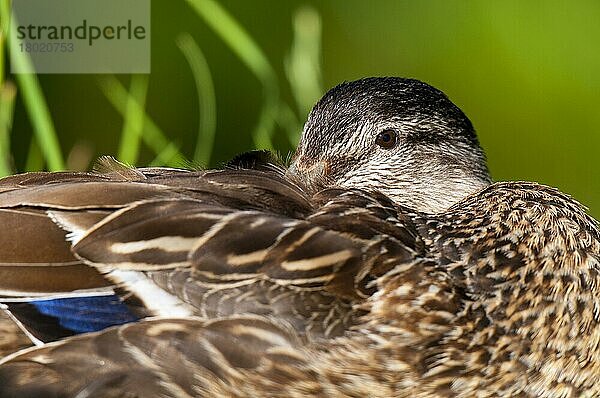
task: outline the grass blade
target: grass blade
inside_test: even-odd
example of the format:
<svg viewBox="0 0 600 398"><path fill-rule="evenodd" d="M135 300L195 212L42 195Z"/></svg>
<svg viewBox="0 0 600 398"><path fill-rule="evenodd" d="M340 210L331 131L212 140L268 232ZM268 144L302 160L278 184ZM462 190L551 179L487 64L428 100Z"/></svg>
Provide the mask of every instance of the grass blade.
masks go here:
<svg viewBox="0 0 600 398"><path fill-rule="evenodd" d="M166 147L172 147L171 142L154 122L141 108L137 102L133 101L130 106L138 109L136 111L143 115L144 125L142 139L157 155L163 153ZM105 76L99 79L99 85L104 95L118 112L125 117L126 110L130 95L118 79L113 76ZM181 164L187 160L178 150L171 151L168 160L164 154L161 158L166 166L176 166Z"/></svg>
<svg viewBox="0 0 600 398"><path fill-rule="evenodd" d="M241 25L218 3L213 0L186 0L197 13L215 32L230 48L238 57L256 76L260 80L267 86L277 86L277 79L274 71L263 52Z"/></svg>
<svg viewBox="0 0 600 398"><path fill-rule="evenodd" d="M315 102L320 98L323 93L321 70L321 21L320 16L316 10L312 7L304 6L296 11L293 18L294 36L291 52L286 59L285 66L285 71L291 86L292 92L296 101L301 117L304 118L310 111Z"/></svg>
<svg viewBox="0 0 600 398"><path fill-rule="evenodd" d="M6 176L13 173L12 158L10 143L10 132L12 128L12 124L14 112L14 106L16 94L16 87L12 83L7 81L0 86L0 177Z"/></svg>
<svg viewBox="0 0 600 398"><path fill-rule="evenodd" d="M195 82L199 104L199 122L198 135L193 160L204 167L209 167L214 144L214 140L216 129L216 105L215 92L211 74L207 61L201 50L193 39L189 34L181 34L177 40L177 44L190 66Z"/></svg>
<svg viewBox="0 0 600 398"><path fill-rule="evenodd" d="M175 143L171 142L159 153L157 155L150 164L150 166L161 166L166 164L172 167L181 167L182 165L189 164L189 162L179 156L179 149Z"/></svg>
<svg viewBox="0 0 600 398"><path fill-rule="evenodd" d="M282 102L279 107L277 118L277 124L286 132L287 136L289 142L291 147L295 148L297 146L302 128L302 125L297 116L287 104Z"/></svg>
<svg viewBox="0 0 600 398"><path fill-rule="evenodd" d="M24 169L28 172L33 171L37 171L41 170L44 166L44 159L39 145L38 144L35 136L32 135L29 148L26 160L25 168Z"/></svg>
<svg viewBox="0 0 600 398"><path fill-rule="evenodd" d="M3 14L0 13L0 87L2 87L4 83L5 75L5 58L6 54L5 51L6 41L6 37L5 32L8 31L8 28L5 28L6 21L4 19ZM0 7L0 12L2 11L1 5Z"/></svg>
<svg viewBox="0 0 600 398"><path fill-rule="evenodd" d="M144 125L144 110L148 86L148 75L133 75L131 78L129 95L126 102L124 113L124 123L118 153L118 158L122 161L127 164L135 165L138 158L142 133Z"/></svg>
<svg viewBox="0 0 600 398"><path fill-rule="evenodd" d="M0 29L0 176L6 176L12 174L13 170L12 163L12 156L10 148L10 135L14 113L14 105L16 93L16 87L10 82L4 82L5 58L5 46L6 42L5 38L4 29Z"/></svg>
<svg viewBox="0 0 600 398"><path fill-rule="evenodd" d="M50 171L63 170L65 166L59 143L49 111L31 61L26 53L19 51L15 33L13 27L16 22L13 15L12 18L13 25L9 25L7 16L11 15L9 1L7 0L0 0L0 14L3 16L2 21L2 30L7 38L8 46L14 68L21 71L27 71L30 73L21 73L15 74L16 81L26 109L33 127L36 138L40 141L41 150Z"/></svg>
<svg viewBox="0 0 600 398"><path fill-rule="evenodd" d="M279 96L279 88L276 74L273 68L260 48L242 26L219 4L213 0L187 0L188 3L205 22L228 46L259 80L263 87L264 100L257 125L253 132L253 140L257 148L273 149L272 137L278 112Z"/></svg>

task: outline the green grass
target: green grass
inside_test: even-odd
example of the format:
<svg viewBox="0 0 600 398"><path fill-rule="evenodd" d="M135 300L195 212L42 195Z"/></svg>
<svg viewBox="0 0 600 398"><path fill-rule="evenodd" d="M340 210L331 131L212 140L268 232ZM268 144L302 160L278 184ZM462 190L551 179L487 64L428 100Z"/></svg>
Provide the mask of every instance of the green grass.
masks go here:
<svg viewBox="0 0 600 398"><path fill-rule="evenodd" d="M290 52L285 61L285 70L299 111L301 115L308 114L315 102L323 93L323 89L320 60L321 54L321 20L319 14L312 7L302 7L296 11L293 18L294 38Z"/></svg>
<svg viewBox="0 0 600 398"><path fill-rule="evenodd" d="M56 132L55 131L53 122L37 77L33 71L33 67L29 58L26 53L19 51L16 40L12 34L8 16L10 15L10 2L7 0L0 0L0 19L2 22L2 32L6 39L2 58L7 57L7 51L11 56L11 60L14 64L13 66L19 70L24 71L28 71L31 73L20 73L15 75L19 94L23 101L33 127L36 140L39 141L40 147L49 170L55 171L64 169L65 165ZM5 73L3 66L3 73Z"/></svg>
<svg viewBox="0 0 600 398"><path fill-rule="evenodd" d="M194 162L205 167L209 167L210 163L216 130L216 102L214 86L208 63L204 55L192 37L188 34L181 34L177 39L177 44L187 61L193 74L199 101L199 119L198 134L193 158Z"/></svg>
<svg viewBox="0 0 600 398"><path fill-rule="evenodd" d="M123 162L127 164L136 164L138 158L144 125L144 108L148 87L148 75L132 75L130 83L130 92L125 104L123 112L123 125L118 153L118 158Z"/></svg>
<svg viewBox="0 0 600 398"><path fill-rule="evenodd" d="M215 0L187 0L187 4L206 25L211 28L236 57L253 75L262 86L263 100L252 135L254 146L272 150L274 135L281 130L293 147L297 142L302 119L322 92L320 65L320 43L321 39L320 16L313 8L303 7L295 13L293 22L294 38L284 66L295 104L290 105L280 98L280 81L272 65L259 45L230 13ZM19 96L23 102L34 132L25 163L25 171L37 170L45 168L52 171L65 169L65 164L49 108L46 103L43 92L27 53L18 51L16 40L11 39L8 17L10 10L10 0L0 0L0 13L2 24L0 39L0 161L0 175L7 175L17 171L13 169L10 141L15 100ZM136 165L143 146L155 153L151 165L179 166L191 163L180 151L181 144L170 139L169 134L159 127L145 109L151 75L134 75L130 77L128 89L116 76L104 75L98 77L98 87L107 100L122 117L123 123L120 135L117 157L125 163ZM211 164L217 127L216 95L210 70L210 63L192 36L186 32L172 39L185 57L194 78L198 100L199 123L192 163L207 167ZM15 83L5 80L8 58L17 68L33 72L14 75Z"/></svg>
<svg viewBox="0 0 600 398"><path fill-rule="evenodd" d="M6 176L12 174L13 169L11 160L12 158L10 148L10 132L12 127L12 123L16 93L16 87L10 82L0 82L0 176Z"/></svg>
<svg viewBox="0 0 600 398"><path fill-rule="evenodd" d="M131 114L136 114L141 116L143 120L143 125L141 139L156 155L155 162L170 166L180 166L185 160L184 155L180 153L177 145L169 140L166 135L143 109L142 105L138 103L134 95L126 90L120 81L116 77L108 75L98 79L99 86L106 98L123 117L126 123Z"/></svg>
<svg viewBox="0 0 600 398"><path fill-rule="evenodd" d="M255 76L260 82L263 88L264 103L260 112L259 121L252 134L255 146L260 148L273 149L272 136L278 111L279 97L279 88L276 73L262 50L242 26L218 3L212 0L187 0L187 2L204 21L216 33L238 58Z"/></svg>
<svg viewBox="0 0 600 398"><path fill-rule="evenodd" d="M11 162L12 158L10 148L10 133L12 126L15 99L16 97L16 88L13 83L4 81L4 70L5 68L4 57L0 56L0 176L11 175L13 170ZM3 54L6 43L5 26L5 21L1 20L2 26L0 29L0 54Z"/></svg>

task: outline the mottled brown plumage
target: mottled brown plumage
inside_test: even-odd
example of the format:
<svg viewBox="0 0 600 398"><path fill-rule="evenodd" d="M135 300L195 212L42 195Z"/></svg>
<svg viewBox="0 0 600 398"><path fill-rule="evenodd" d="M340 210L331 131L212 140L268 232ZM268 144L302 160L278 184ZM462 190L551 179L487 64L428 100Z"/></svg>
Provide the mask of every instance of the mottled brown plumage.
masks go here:
<svg viewBox="0 0 600 398"><path fill-rule="evenodd" d="M15 322L11 319L6 311L0 309L0 358L4 357L32 345L30 339L20 330Z"/></svg>
<svg viewBox="0 0 600 398"><path fill-rule="evenodd" d="M600 396L600 232L597 224L576 201L555 189L534 183L508 182L489 184L483 156L467 118L438 91L416 81L388 78L348 83L330 92L314 109L290 170L241 159L254 170L189 171L162 169L130 169L107 161L100 174L33 174L0 181L0 208L19 214L47 214L51 222L43 225L68 231L74 261L104 273L99 288L108 281L125 282L130 275L144 276L173 295L189 313L187 317L161 317L75 337L10 356L0 363L0 396L112 397L133 396L214 397L303 396L392 397L551 397ZM389 129L397 134L398 146L377 148L375 137ZM47 248L41 245L26 263L43 264ZM329 134L311 142L319 126ZM69 260L66 256L54 272L62 273ZM425 172L440 176L422 181ZM464 160L470 147L475 155Z"/></svg>

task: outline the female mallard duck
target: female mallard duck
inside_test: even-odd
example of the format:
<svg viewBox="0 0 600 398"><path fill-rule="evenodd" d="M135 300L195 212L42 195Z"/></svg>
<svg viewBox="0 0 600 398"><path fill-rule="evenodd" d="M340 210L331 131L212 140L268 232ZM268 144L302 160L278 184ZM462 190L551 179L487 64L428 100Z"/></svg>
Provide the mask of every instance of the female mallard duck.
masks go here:
<svg viewBox="0 0 600 398"><path fill-rule="evenodd" d="M135 314L163 316L64 339L6 357L0 366L0 392L5 396L109 397L278 396L421 397L522 396L563 397L600 395L600 234L597 223L574 200L552 188L520 181L491 184L481 149L469 119L439 91L414 79L370 78L339 85L327 93L312 110L291 165L287 170L265 161L263 156L243 156L233 162L238 166L221 171L188 171L169 169L132 169L106 161L101 173L33 173L8 178L0 181L0 203L4 227L0 254L7 271L0 288L14 296L62 293L81 287L80 295L112 289Z"/></svg>

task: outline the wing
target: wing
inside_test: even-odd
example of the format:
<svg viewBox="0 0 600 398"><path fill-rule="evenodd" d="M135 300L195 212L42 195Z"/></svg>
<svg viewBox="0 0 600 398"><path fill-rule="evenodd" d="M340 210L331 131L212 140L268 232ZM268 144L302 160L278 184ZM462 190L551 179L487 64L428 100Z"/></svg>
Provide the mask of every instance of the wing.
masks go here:
<svg viewBox="0 0 600 398"><path fill-rule="evenodd" d="M263 397L302 396L376 397L448 396L447 391L437 391L434 384L421 383L419 378L436 359L427 356L453 326L449 315L460 310L460 298L447 275L440 273L432 263L418 261L412 264L403 264L374 281L381 288L364 302L366 313L359 328L341 337L308 342L284 322L257 316L238 316L209 321L197 318L149 320L113 328L97 333L83 335L16 354L0 362L0 393L14 397L37 396L61 396L111 397L132 396L157 397Z"/></svg>
<svg viewBox="0 0 600 398"><path fill-rule="evenodd" d="M123 285L150 306L162 306L163 299L157 300L156 289L148 288L148 279L175 298L175 306L188 305L187 313L213 317L250 313L278 317L310 337L334 336L343 333L361 313L353 308L375 290L372 281L399 261L408 261L424 248L409 218L398 216L398 209L385 197L358 191L329 190L313 195L286 177L283 169L274 166L253 170L237 169L218 171L187 172L178 170L144 169L133 170L117 166L115 171L105 170L103 175L60 174L13 177L0 195L0 205L8 211L18 210L18 222L23 222L25 212L32 212L44 222L43 228L33 228L42 240L46 228L55 231L58 245L66 245L59 237L66 232L69 243L64 251L65 258L91 265L113 284ZM49 243L40 250L31 246L30 262L42 265L55 244ZM142 280L143 289L131 285L131 279ZM150 313L173 314L172 309L159 309ZM65 264L48 271L58 276ZM11 269L11 275L20 274L19 270ZM14 251L5 254L19 258Z"/></svg>
<svg viewBox="0 0 600 398"><path fill-rule="evenodd" d="M128 325L51 344L41 349L24 351L2 366L0 373L0 391L3 396L29 396L60 397L67 396L106 397L141 396L146 397L185 397L234 395L233 389L225 384L235 378L243 378L243 373L255 371L270 362L299 362L300 354L295 351L299 341L289 331L259 318L250 317L215 321L205 321L198 319L187 319L153 320Z"/></svg>
<svg viewBox="0 0 600 398"><path fill-rule="evenodd" d="M0 183L0 220L6 228L1 236L0 269L2 276L0 284L0 295L42 295L72 291L78 289L95 289L110 284L95 270L85 266L70 252L70 244L65 238L65 232L61 227L69 227L75 230L85 230L115 210L137 200L164 195L168 187L112 178L108 176L83 173L32 173L2 179ZM57 224L51 217L50 210L73 215L70 219L65 215L65 224Z"/></svg>
<svg viewBox="0 0 600 398"><path fill-rule="evenodd" d="M95 303L115 291L112 283L95 269L84 264L72 254L70 241L76 236L65 236L68 231L78 232L86 230L116 210L136 200L164 195L168 187L155 184L143 184L148 177L137 170L117 168L117 171L105 174L73 173L32 173L9 177L0 181L0 220L5 228L0 236L0 296L9 297L0 300L6 303L14 317L27 328L34 341L47 341L87 329L92 325L118 324L123 316L134 319L154 313L139 306L135 300L128 297L124 300L128 307L122 314L115 315L114 298L104 302L111 304L101 310ZM148 169L148 176L162 175L153 169ZM86 310L72 311L80 306ZM93 298L97 293L102 298ZM58 297L60 302L51 300Z"/></svg>
<svg viewBox="0 0 600 398"><path fill-rule="evenodd" d="M408 219L400 220L394 207L362 192L346 192L330 190L313 199L315 210L303 219L260 210L247 210L206 203L199 199L161 200L140 202L114 214L94 227L74 245L73 251L88 263L111 271L110 275L117 280L123 271L150 271L150 277L160 286L200 310L201 316L212 317L249 313L273 316L314 337L339 335L356 321L361 312L354 309L354 305L373 293L374 286L368 284L400 261L410 261L422 247L413 226Z"/></svg>
<svg viewBox="0 0 600 398"><path fill-rule="evenodd" d="M37 396L61 396L111 397L132 396L157 397L245 397L320 396L358 397L365 396L378 398L424 396L439 398L449 396L450 391L439 383L427 381L426 372L437 365L435 350L442 345L447 333L454 328L452 315L460 311L462 296L447 274L442 273L433 262L416 261L398 266L375 281L380 289L362 304L366 312L359 327L341 337L308 342L284 322L257 316L237 316L211 321L197 318L179 319L155 319L112 328L101 332L79 336L31 350L25 350L0 362L0 393L14 397Z"/></svg>

